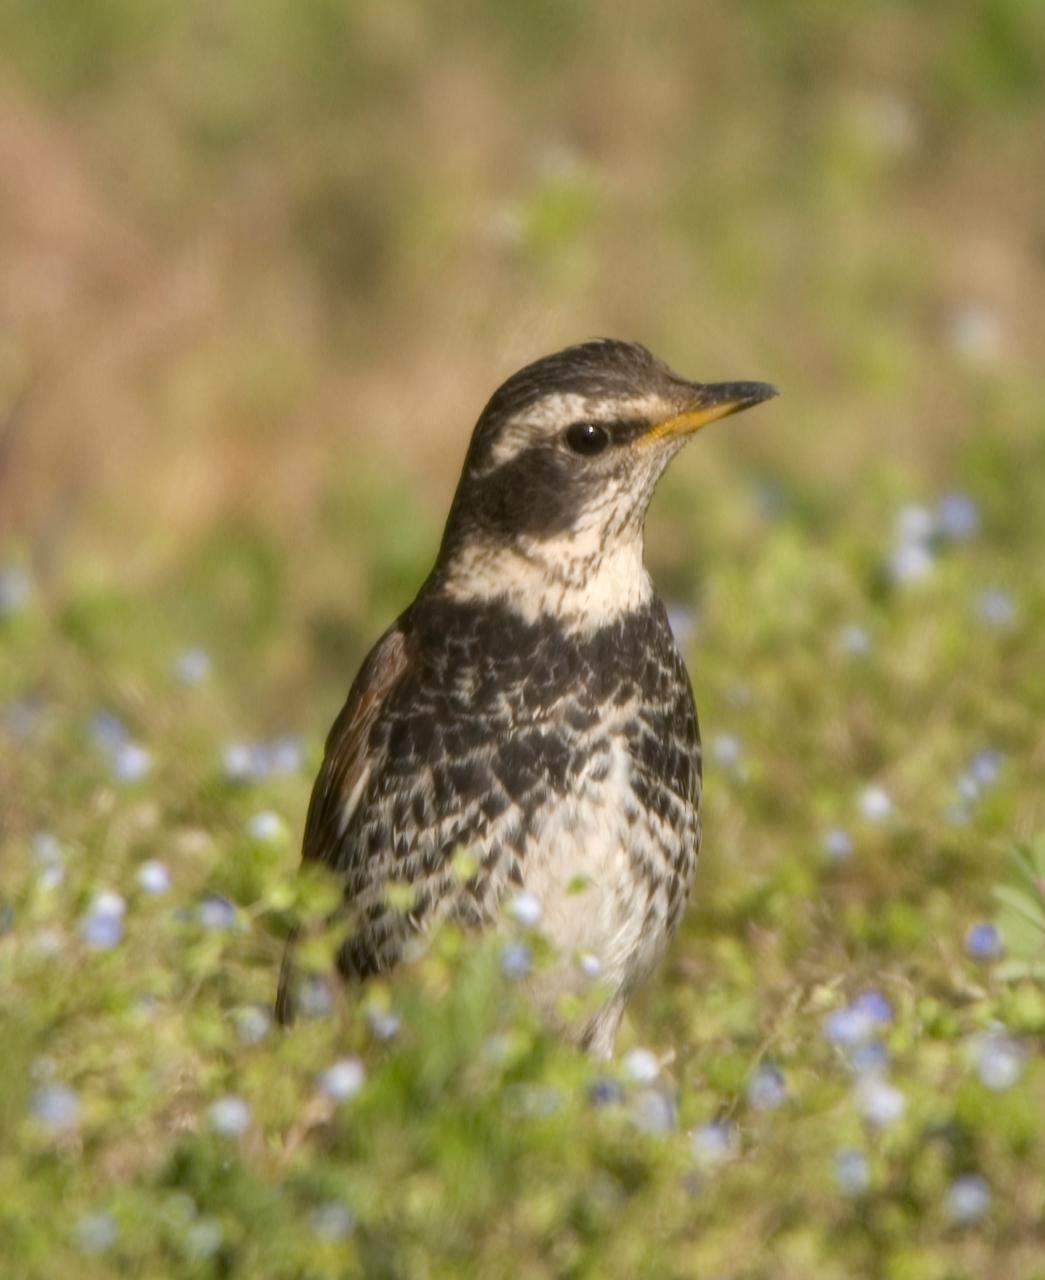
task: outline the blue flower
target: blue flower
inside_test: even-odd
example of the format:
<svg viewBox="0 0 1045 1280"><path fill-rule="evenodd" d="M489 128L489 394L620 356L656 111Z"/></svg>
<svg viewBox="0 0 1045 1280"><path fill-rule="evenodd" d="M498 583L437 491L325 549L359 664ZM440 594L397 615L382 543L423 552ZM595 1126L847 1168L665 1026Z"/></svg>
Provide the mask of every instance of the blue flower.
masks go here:
<svg viewBox="0 0 1045 1280"><path fill-rule="evenodd" d="M73 1233L75 1244L81 1252L91 1255L103 1253L109 1249L116 1240L117 1232L116 1224L110 1213L104 1212L91 1212L82 1216L75 1225Z"/></svg>
<svg viewBox="0 0 1045 1280"><path fill-rule="evenodd" d="M897 546L890 555L886 568L889 579L898 586L909 586L920 582L930 575L935 566L934 556L929 546L921 542L904 542Z"/></svg>
<svg viewBox="0 0 1045 1280"><path fill-rule="evenodd" d="M152 760L149 751L138 743L127 741L117 745L111 752L111 766L114 778L120 782L131 783L139 781L148 775L152 767Z"/></svg>
<svg viewBox="0 0 1045 1280"><path fill-rule="evenodd" d="M779 1106L786 1100L787 1090L785 1081L780 1071L773 1064L763 1063L758 1067L748 1083L747 1092L748 1103L756 1110L772 1110Z"/></svg>
<svg viewBox="0 0 1045 1280"><path fill-rule="evenodd" d="M989 787L997 781L1001 771L1003 760L1002 753L993 748L985 748L975 753L968 766L968 775L981 787Z"/></svg>
<svg viewBox="0 0 1045 1280"><path fill-rule="evenodd" d="M850 858L853 852L853 842L848 832L840 828L833 828L825 832L822 841L822 847L825 855L831 860L840 861Z"/></svg>
<svg viewBox="0 0 1045 1280"><path fill-rule="evenodd" d="M112 754L119 747L129 741L129 733L126 727L116 715L107 711L100 711L93 716L90 722L90 733L96 745L101 749Z"/></svg>
<svg viewBox="0 0 1045 1280"><path fill-rule="evenodd" d="M865 657L869 655L872 649L871 639L865 628L856 623L849 623L840 628L836 641L839 651L851 657Z"/></svg>
<svg viewBox="0 0 1045 1280"><path fill-rule="evenodd" d="M528 976L532 967L532 955L530 947L522 941L514 940L505 944L500 950L500 965L502 973L509 980L517 980Z"/></svg>
<svg viewBox="0 0 1045 1280"><path fill-rule="evenodd" d="M953 542L967 541L976 535L980 526L980 515L978 507L974 500L964 493L953 492L942 496L937 504L935 516L936 527L943 538Z"/></svg>
<svg viewBox="0 0 1045 1280"><path fill-rule="evenodd" d="M888 1001L881 992L876 989L872 988L861 993L853 1003L853 1008L867 1015L874 1022L880 1025L891 1023L893 1016L892 1009Z"/></svg>
<svg viewBox="0 0 1045 1280"><path fill-rule="evenodd" d="M1002 759L1001 754L993 749L987 748L976 753L970 761L965 772L958 778L957 789L959 802L956 807L963 812L967 821L970 814L970 806L979 799L982 793L996 783L1001 771Z"/></svg>
<svg viewBox="0 0 1045 1280"><path fill-rule="evenodd" d="M41 867L37 880L40 890L46 892L58 887L64 881L63 851L57 839L50 832L39 832L34 835L32 842L32 851L34 859Z"/></svg>
<svg viewBox="0 0 1045 1280"><path fill-rule="evenodd" d="M987 588L980 592L976 600L975 611L979 621L988 627L997 630L1005 630L1011 628L1016 620L1016 606L1008 593L998 588Z"/></svg>
<svg viewBox="0 0 1045 1280"><path fill-rule="evenodd" d="M700 1126L690 1134L690 1147L694 1160L700 1165L706 1168L718 1165L728 1160L735 1154L737 1145L735 1133L730 1126L723 1122L715 1121Z"/></svg>
<svg viewBox="0 0 1045 1280"><path fill-rule="evenodd" d="M126 911L126 903L120 894L110 890L104 890L95 894L80 925L80 933L87 945L95 949L109 949L115 946L121 941L123 934L123 918Z"/></svg>
<svg viewBox="0 0 1045 1280"><path fill-rule="evenodd" d="M695 614L689 606L681 603L673 602L667 605L667 613L669 625L675 640L680 649L686 649L694 637L697 629Z"/></svg>
<svg viewBox="0 0 1045 1280"><path fill-rule="evenodd" d="M533 928L540 922L542 910L540 901L534 894L526 891L520 891L508 903L508 912L517 923L526 928Z"/></svg>
<svg viewBox="0 0 1045 1280"><path fill-rule="evenodd" d="M267 745L267 760L270 773L274 775L290 775L299 771L302 764L302 751L299 739L291 735L285 735L274 740Z"/></svg>
<svg viewBox="0 0 1045 1280"><path fill-rule="evenodd" d="M978 1077L985 1087L997 1092L1006 1091L1018 1081L1023 1069L1023 1053L1019 1044L997 1027L970 1038L969 1053Z"/></svg>
<svg viewBox="0 0 1045 1280"><path fill-rule="evenodd" d="M241 1042L248 1045L255 1045L264 1040L271 1028L271 1017L267 1009L259 1006L250 1006L237 1011L235 1015L235 1022L236 1034Z"/></svg>
<svg viewBox="0 0 1045 1280"><path fill-rule="evenodd" d="M226 1095L213 1103L208 1110L208 1117L211 1128L221 1136L234 1137L242 1135L250 1124L250 1112L247 1103L238 1095Z"/></svg>
<svg viewBox="0 0 1045 1280"><path fill-rule="evenodd" d="M964 942L966 953L973 959L984 961L996 960L1002 953L1004 948L999 931L993 923L984 922L972 925L966 933Z"/></svg>
<svg viewBox="0 0 1045 1280"><path fill-rule="evenodd" d="M835 1157L834 1168L835 1182L842 1194L849 1196L858 1196L866 1190L870 1182L870 1172L866 1156L860 1150L852 1148L838 1150Z"/></svg>
<svg viewBox="0 0 1045 1280"><path fill-rule="evenodd" d="M661 1063L653 1052L643 1047L635 1047L625 1055L622 1065L625 1073L633 1082L644 1084L652 1083L659 1075L661 1070Z"/></svg>
<svg viewBox="0 0 1045 1280"><path fill-rule="evenodd" d="M880 1075L887 1069L889 1061L887 1050L880 1040L869 1040L849 1048L847 1055L847 1067L856 1076L872 1073Z"/></svg>
<svg viewBox="0 0 1045 1280"><path fill-rule="evenodd" d="M901 1118L906 1108L906 1100L903 1094L877 1073L868 1073L860 1077L856 1087L856 1103L858 1112L867 1123L875 1127L884 1128L893 1124Z"/></svg>
<svg viewBox="0 0 1045 1280"><path fill-rule="evenodd" d="M980 789L976 779L969 774L964 774L958 779L957 790L959 799L964 805L967 813L969 804L978 798Z"/></svg>
<svg viewBox="0 0 1045 1280"><path fill-rule="evenodd" d="M894 538L897 545L908 544L925 544L931 539L935 531L934 516L926 506L916 503L908 503L898 509L894 523Z"/></svg>
<svg viewBox="0 0 1045 1280"><path fill-rule="evenodd" d="M391 1039L399 1032L401 1025L401 1020L398 1014L392 1010L372 1007L367 1010L367 1022L372 1035L379 1040L386 1041Z"/></svg>
<svg viewBox="0 0 1045 1280"><path fill-rule="evenodd" d="M162 895L170 890L170 875L165 865L157 860L148 860L140 865L136 878L139 888L144 892L151 895Z"/></svg>
<svg viewBox="0 0 1045 1280"><path fill-rule="evenodd" d="M253 777L253 758L250 746L243 743L236 742L228 745L223 752L223 769L226 776L231 780L239 781L248 780Z"/></svg>
<svg viewBox="0 0 1045 1280"><path fill-rule="evenodd" d="M597 1106L611 1105L620 1103L624 1097L624 1090L618 1082L608 1077L601 1077L592 1081L588 1088L588 1098L592 1105Z"/></svg>
<svg viewBox="0 0 1045 1280"><path fill-rule="evenodd" d="M91 899L90 914L111 916L122 919L126 912L126 902L120 894L111 890L101 890Z"/></svg>
<svg viewBox="0 0 1045 1280"><path fill-rule="evenodd" d="M643 1132L654 1135L660 1135L673 1131L676 1121L675 1108L670 1098L658 1089L647 1088L640 1091L633 1100L630 1111L632 1122Z"/></svg>
<svg viewBox="0 0 1045 1280"><path fill-rule="evenodd" d="M223 1230L219 1222L212 1218L201 1218L187 1225L182 1241L182 1247L186 1255L193 1259L204 1259L212 1257L220 1250L224 1238Z"/></svg>
<svg viewBox="0 0 1045 1280"><path fill-rule="evenodd" d="M317 1080L317 1088L332 1100L340 1102L346 1101L357 1095L365 1083L365 1070L361 1061L356 1057L340 1059L323 1072Z"/></svg>
<svg viewBox="0 0 1045 1280"><path fill-rule="evenodd" d="M201 648L190 648L179 654L175 660L174 667L174 676L178 683L189 687L198 685L209 677L211 670L211 661L209 655Z"/></svg>
<svg viewBox="0 0 1045 1280"><path fill-rule="evenodd" d="M225 898L216 894L208 894L200 902L197 909L197 919L203 928L216 931L229 929L235 924L236 918L235 906Z"/></svg>
<svg viewBox="0 0 1045 1280"><path fill-rule="evenodd" d="M260 781L273 776L288 775L297 772L301 766L301 747L296 737L286 735L270 741L253 743L237 742L229 744L223 751L223 769L226 777L233 781L242 782Z"/></svg>
<svg viewBox="0 0 1045 1280"><path fill-rule="evenodd" d="M34 859L43 866L50 866L61 863L63 859L63 852L60 843L52 833L45 831L39 831L34 834L31 846Z"/></svg>
<svg viewBox="0 0 1045 1280"><path fill-rule="evenodd" d="M247 832L251 839L261 842L273 842L281 839L286 834L286 829L280 816L272 810L264 810L252 815L247 824Z"/></svg>
<svg viewBox="0 0 1045 1280"><path fill-rule="evenodd" d="M859 798L859 808L861 815L865 820L876 823L884 823L893 813L893 803L887 791L879 785L870 785L863 790Z"/></svg>
<svg viewBox="0 0 1045 1280"><path fill-rule="evenodd" d="M968 1174L956 1178L948 1189L946 1202L948 1214L954 1223L963 1225L978 1222L985 1216L990 1204L990 1191L984 1179L976 1174Z"/></svg>
<svg viewBox="0 0 1045 1280"><path fill-rule="evenodd" d="M32 1114L38 1122L53 1133L58 1134L68 1132L76 1128L80 1118L80 1101L76 1092L68 1086L58 1083L47 1083L33 1094L30 1105Z"/></svg>
<svg viewBox="0 0 1045 1280"><path fill-rule="evenodd" d="M350 1210L342 1203L331 1200L318 1205L312 1212L309 1219L312 1232L317 1238L328 1241L337 1241L345 1239L350 1236L355 1226L354 1218Z"/></svg>
<svg viewBox="0 0 1045 1280"><path fill-rule="evenodd" d="M717 764L728 770L735 770L740 766L743 755L743 746L740 740L734 733L719 733L713 738L711 745L712 755Z"/></svg>
<svg viewBox="0 0 1045 1280"><path fill-rule="evenodd" d="M843 1046L851 1046L861 1044L866 1041L874 1034L876 1020L866 1011L852 1005L829 1012L824 1018L822 1028L824 1036L830 1043Z"/></svg>
<svg viewBox="0 0 1045 1280"><path fill-rule="evenodd" d="M94 950L105 950L113 948L121 942L123 935L122 919L118 916L92 913L85 916L80 925L80 934L86 944Z"/></svg>
<svg viewBox="0 0 1045 1280"><path fill-rule="evenodd" d="M305 980L301 985L298 995L298 1005L303 1016L316 1018L328 1015L333 1007L333 994L329 983L323 978L314 976Z"/></svg>

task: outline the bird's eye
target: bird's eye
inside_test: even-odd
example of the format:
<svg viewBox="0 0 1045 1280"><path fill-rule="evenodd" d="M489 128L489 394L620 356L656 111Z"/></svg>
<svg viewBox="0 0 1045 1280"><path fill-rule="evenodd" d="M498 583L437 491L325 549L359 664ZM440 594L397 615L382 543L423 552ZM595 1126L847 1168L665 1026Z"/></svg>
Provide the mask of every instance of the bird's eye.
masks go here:
<svg viewBox="0 0 1045 1280"><path fill-rule="evenodd" d="M593 456L603 451L609 443L609 433L604 427L590 422L582 422L571 425L565 432L566 443L571 450L583 456Z"/></svg>

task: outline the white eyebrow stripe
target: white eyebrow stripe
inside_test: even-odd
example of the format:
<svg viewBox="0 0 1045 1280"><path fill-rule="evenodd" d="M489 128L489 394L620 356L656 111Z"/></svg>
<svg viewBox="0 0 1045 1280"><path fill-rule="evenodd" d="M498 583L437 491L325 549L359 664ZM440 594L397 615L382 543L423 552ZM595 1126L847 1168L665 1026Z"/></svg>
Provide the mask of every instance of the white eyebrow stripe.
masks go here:
<svg viewBox="0 0 1045 1280"><path fill-rule="evenodd" d="M677 407L656 394L616 398L607 398L569 393L552 392L522 410L501 427L498 437L489 454L489 466L485 470L492 471L510 462L538 441L578 421L610 422L632 418L644 418L652 423L671 416Z"/></svg>

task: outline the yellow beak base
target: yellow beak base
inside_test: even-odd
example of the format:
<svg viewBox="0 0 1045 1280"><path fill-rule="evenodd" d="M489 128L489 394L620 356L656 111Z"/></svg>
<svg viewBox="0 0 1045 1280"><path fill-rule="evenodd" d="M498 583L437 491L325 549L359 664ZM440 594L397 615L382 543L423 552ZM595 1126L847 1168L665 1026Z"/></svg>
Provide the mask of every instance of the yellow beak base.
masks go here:
<svg viewBox="0 0 1045 1280"><path fill-rule="evenodd" d="M669 438L693 434L708 424L751 407L777 395L777 389L769 384L754 382L705 384L699 388L691 406L661 423L655 425L636 440L636 444L643 445Z"/></svg>

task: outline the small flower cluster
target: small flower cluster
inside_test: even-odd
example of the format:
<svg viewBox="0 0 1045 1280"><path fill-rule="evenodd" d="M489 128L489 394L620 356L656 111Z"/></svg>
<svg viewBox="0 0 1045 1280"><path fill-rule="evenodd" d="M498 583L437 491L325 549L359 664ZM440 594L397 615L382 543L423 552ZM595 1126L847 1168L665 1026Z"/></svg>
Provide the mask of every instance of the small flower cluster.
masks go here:
<svg viewBox="0 0 1045 1280"><path fill-rule="evenodd" d="M123 938L123 923L126 912L126 902L120 894L110 890L104 890L95 894L80 924L80 934L86 944L91 948L97 950L107 950L117 945Z"/></svg>
<svg viewBox="0 0 1045 1280"><path fill-rule="evenodd" d="M139 782L148 776L152 768L152 759L150 751L131 737L130 732L119 718L109 711L100 711L91 718L90 733L96 747L107 757L113 778L118 782L129 784Z"/></svg>
<svg viewBox="0 0 1045 1280"><path fill-rule="evenodd" d="M302 753L299 739L291 735L285 735L269 741L249 742L238 741L228 744L224 749L222 757L224 775L230 782L251 783L267 780L274 777L291 775L299 772L302 764Z"/></svg>
<svg viewBox="0 0 1045 1280"><path fill-rule="evenodd" d="M897 513L892 548L886 560L886 576L896 586L903 588L914 586L929 578L935 572L937 555L941 547L969 542L979 534L981 519L979 509L972 497L954 491L940 498L934 509L914 503L902 506ZM985 627L996 630L1010 630L1017 622L1017 608L1011 596L1000 586L987 586L976 594L973 609L974 617Z"/></svg>
<svg viewBox="0 0 1045 1280"><path fill-rule="evenodd" d="M996 783L1001 772L1002 758L998 751L989 748L977 752L959 777L955 790L955 799L948 811L948 818L954 825L966 826L972 819L975 807Z"/></svg>
<svg viewBox="0 0 1045 1280"><path fill-rule="evenodd" d="M650 1049L640 1046L630 1050L622 1057L620 1065L622 1080L610 1076L598 1077L588 1088L588 1098L592 1105L600 1107L617 1106L627 1102L629 1119L638 1131L653 1136L662 1136L674 1131L677 1124L677 1110L673 1091L661 1077L663 1063Z"/></svg>
<svg viewBox="0 0 1045 1280"><path fill-rule="evenodd" d="M904 1094L886 1079L888 1053L880 1038L882 1030L893 1021L893 1012L890 1003L880 991L872 988L864 991L844 1007L830 1011L823 1019L822 1032L827 1042L840 1050L855 1081L854 1100L858 1114L869 1125L876 1128L889 1127L901 1118L906 1106Z"/></svg>

